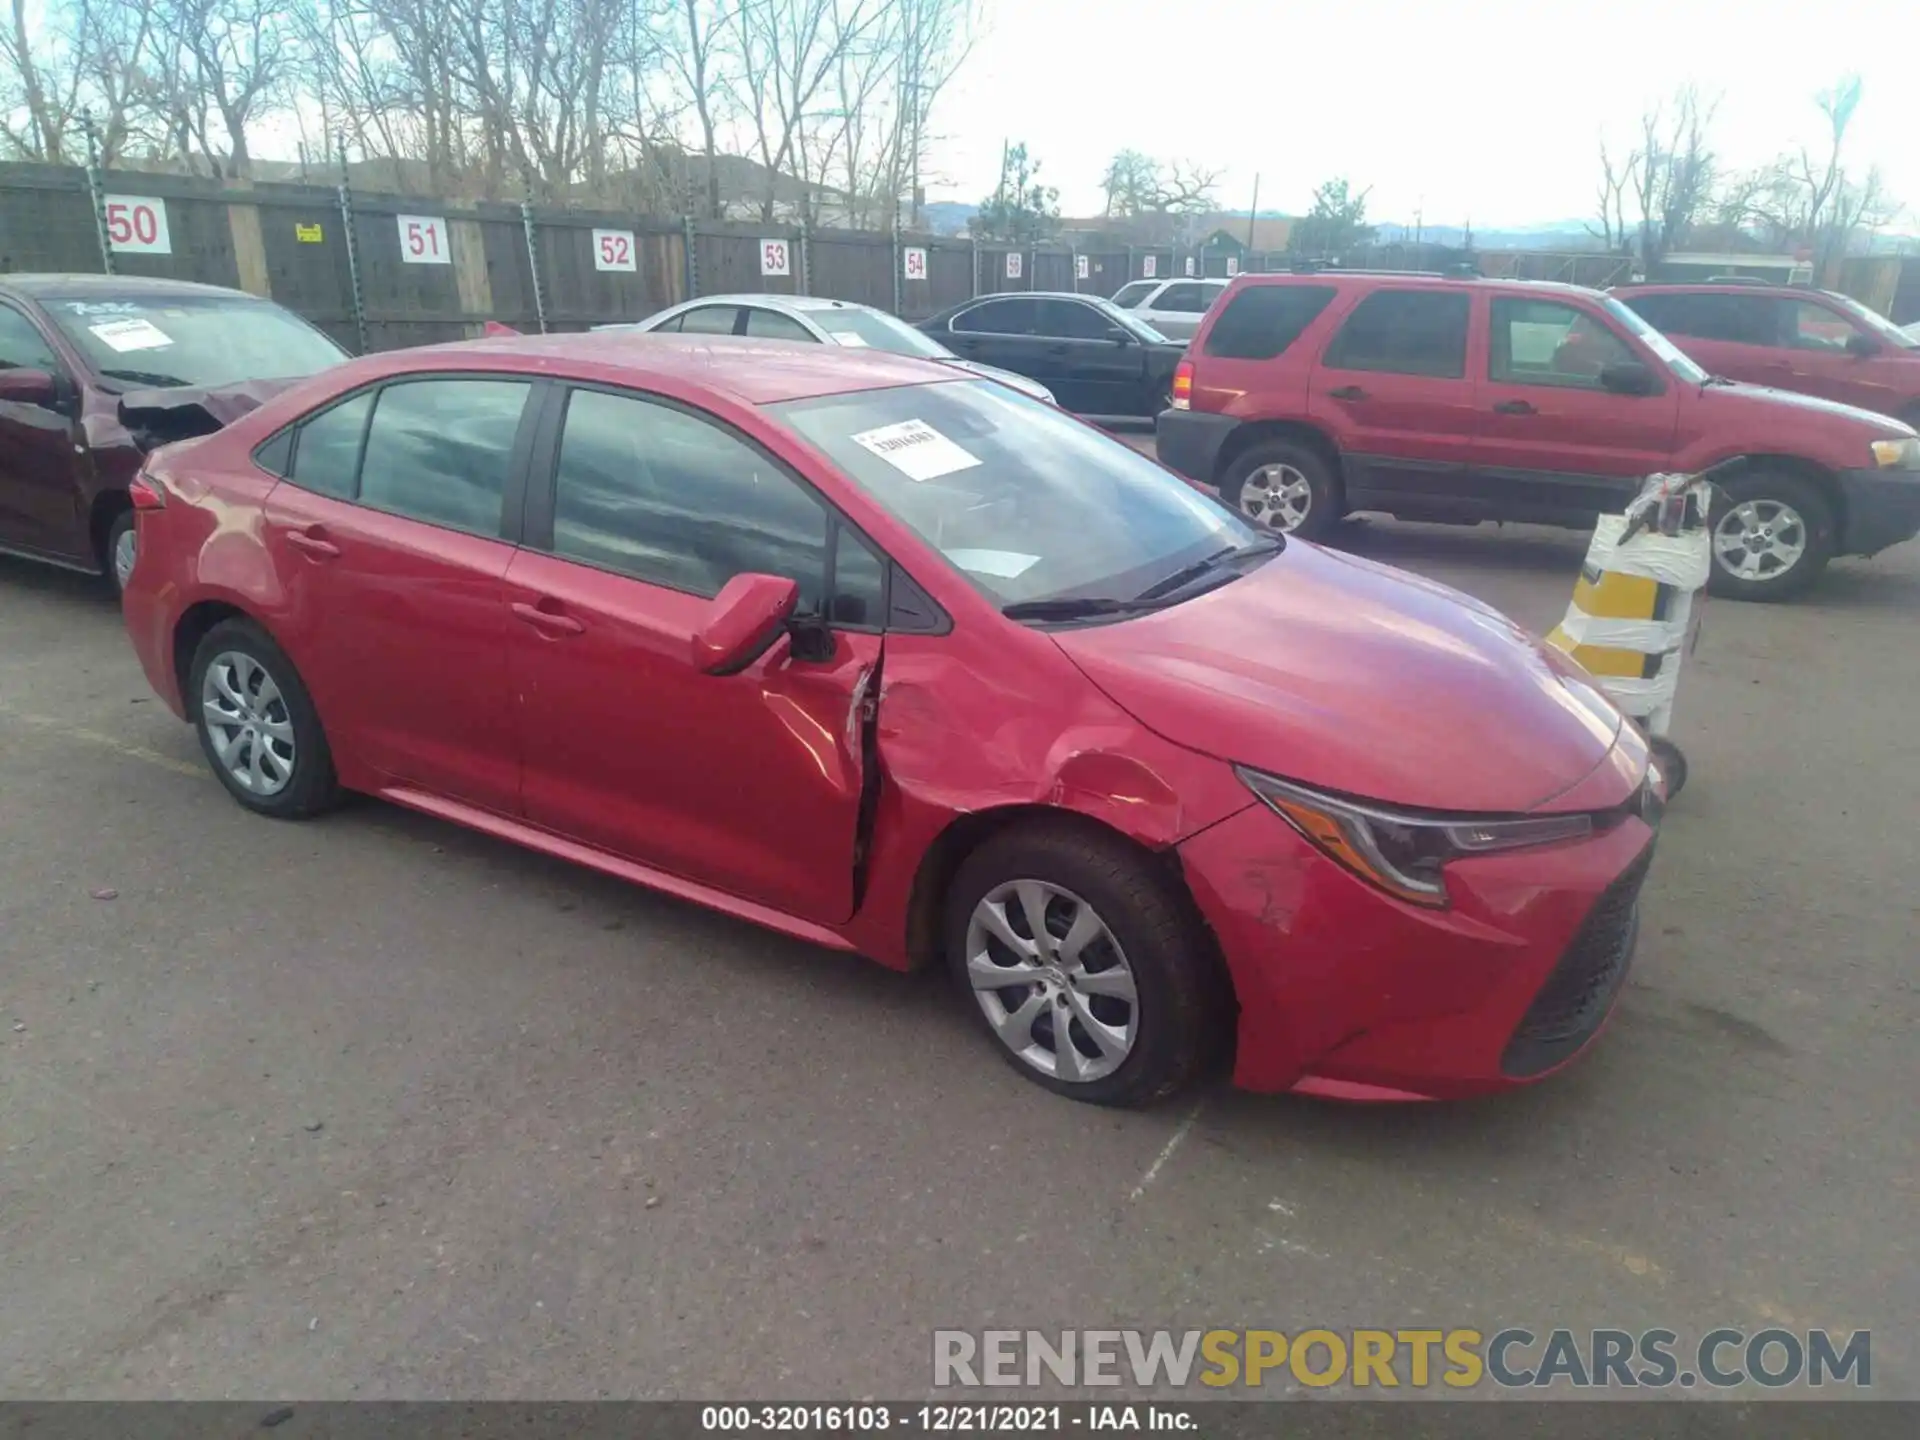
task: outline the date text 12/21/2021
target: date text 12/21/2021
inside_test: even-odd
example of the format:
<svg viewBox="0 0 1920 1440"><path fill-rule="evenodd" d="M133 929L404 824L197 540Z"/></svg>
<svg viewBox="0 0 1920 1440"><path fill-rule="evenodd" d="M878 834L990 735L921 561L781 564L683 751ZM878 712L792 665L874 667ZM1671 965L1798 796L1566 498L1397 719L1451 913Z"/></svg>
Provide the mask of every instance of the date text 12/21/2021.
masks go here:
<svg viewBox="0 0 1920 1440"><path fill-rule="evenodd" d="M1190 1432L1198 1427L1190 1407L1137 1404L1028 1405L1010 1404L937 1404L916 1406L864 1403L860 1404L713 1405L701 1407L701 1430L714 1432L875 1433L895 1430L936 1434L989 1432L1058 1435L1089 1431L1135 1431Z"/></svg>

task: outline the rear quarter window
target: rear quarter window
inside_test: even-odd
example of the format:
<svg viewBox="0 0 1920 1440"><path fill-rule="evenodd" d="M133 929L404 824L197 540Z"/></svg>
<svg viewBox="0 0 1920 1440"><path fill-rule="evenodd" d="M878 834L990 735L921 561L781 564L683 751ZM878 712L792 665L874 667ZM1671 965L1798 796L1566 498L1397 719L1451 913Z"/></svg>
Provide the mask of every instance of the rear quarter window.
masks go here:
<svg viewBox="0 0 1920 1440"><path fill-rule="evenodd" d="M1222 358L1261 360L1275 358L1285 352L1336 296L1333 286L1281 285L1248 286L1230 301L1212 324L1203 353Z"/></svg>

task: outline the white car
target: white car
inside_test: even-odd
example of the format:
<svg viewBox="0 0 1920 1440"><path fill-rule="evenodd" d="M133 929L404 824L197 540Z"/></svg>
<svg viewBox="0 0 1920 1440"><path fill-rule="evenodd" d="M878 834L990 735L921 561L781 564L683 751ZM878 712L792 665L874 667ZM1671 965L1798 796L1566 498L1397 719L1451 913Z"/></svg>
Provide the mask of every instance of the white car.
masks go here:
<svg viewBox="0 0 1920 1440"><path fill-rule="evenodd" d="M1230 283L1227 279L1168 278L1136 280L1122 287L1112 298L1112 303L1128 310L1169 338L1185 341L1193 337L1206 313Z"/></svg>
<svg viewBox="0 0 1920 1440"><path fill-rule="evenodd" d="M1032 398L1054 404L1051 390L1026 376L961 358L931 337L889 313L859 303L820 297L774 294L735 294L702 297L675 305L633 324L595 326L599 329L635 329L646 332L723 334L833 344L848 348L868 348L935 361L1006 385Z"/></svg>

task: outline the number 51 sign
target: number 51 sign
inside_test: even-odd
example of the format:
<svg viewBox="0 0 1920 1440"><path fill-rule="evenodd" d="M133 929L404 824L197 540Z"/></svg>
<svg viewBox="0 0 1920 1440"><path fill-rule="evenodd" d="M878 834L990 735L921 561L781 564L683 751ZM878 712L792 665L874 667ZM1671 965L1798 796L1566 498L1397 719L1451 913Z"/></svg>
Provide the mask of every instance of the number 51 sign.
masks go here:
<svg viewBox="0 0 1920 1440"><path fill-rule="evenodd" d="M403 262L419 264L451 264L447 225L443 216L398 215L397 220Z"/></svg>

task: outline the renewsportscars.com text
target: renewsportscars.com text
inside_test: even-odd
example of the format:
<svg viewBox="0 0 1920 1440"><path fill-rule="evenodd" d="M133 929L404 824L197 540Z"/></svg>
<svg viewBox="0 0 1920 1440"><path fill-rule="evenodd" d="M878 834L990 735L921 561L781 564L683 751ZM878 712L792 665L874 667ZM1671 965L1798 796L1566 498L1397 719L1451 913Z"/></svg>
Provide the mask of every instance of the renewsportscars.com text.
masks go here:
<svg viewBox="0 0 1920 1440"><path fill-rule="evenodd" d="M1619 1388L1872 1387L1871 1332L1715 1329L1686 1342L1675 1331L1506 1327L1489 1333L1474 1329L1232 1330L934 1331L933 1378L934 1387L1113 1386L1234 1389L1349 1386L1359 1389L1450 1387L1615 1389Z"/></svg>

